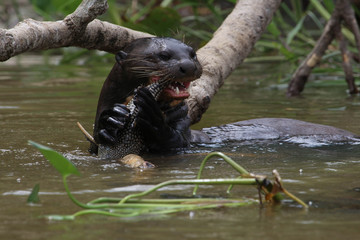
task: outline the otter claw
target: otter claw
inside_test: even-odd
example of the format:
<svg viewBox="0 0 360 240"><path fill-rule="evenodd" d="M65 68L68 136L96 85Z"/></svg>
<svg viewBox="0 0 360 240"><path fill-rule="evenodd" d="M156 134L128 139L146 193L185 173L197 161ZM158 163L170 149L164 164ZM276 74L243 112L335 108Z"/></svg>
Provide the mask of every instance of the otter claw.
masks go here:
<svg viewBox="0 0 360 240"><path fill-rule="evenodd" d="M114 137L110 135L108 131L105 129L101 129L99 132L99 138L101 142L105 142L109 144L114 144L116 141Z"/></svg>

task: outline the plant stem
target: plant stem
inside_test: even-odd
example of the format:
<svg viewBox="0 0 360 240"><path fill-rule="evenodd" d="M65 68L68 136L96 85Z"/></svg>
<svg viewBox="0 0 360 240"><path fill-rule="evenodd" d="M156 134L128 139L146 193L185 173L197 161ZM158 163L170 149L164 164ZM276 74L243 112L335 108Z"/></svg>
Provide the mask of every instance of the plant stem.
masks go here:
<svg viewBox="0 0 360 240"><path fill-rule="evenodd" d="M74 203L80 207L84 208L88 208L88 206L87 205L80 202L76 199L75 198L71 193L68 186L67 181L67 179L66 181L68 175L63 175L63 181L64 187L69 197Z"/></svg>
<svg viewBox="0 0 360 240"><path fill-rule="evenodd" d="M115 199L107 198L103 198L96 200L90 202L90 204L85 204L80 202L72 195L70 191L66 180L66 176L64 176L63 181L65 189L70 199L77 205L82 208L87 209L92 209L127 208L136 208L140 209L153 208L170 208L174 209L184 207L178 203L193 203L193 208L195 206L194 201L198 204L202 202L215 202L218 200L210 199L185 199L179 200L175 199L169 200L148 200L148 202L144 203L138 200L137 203L129 203L123 204L127 201L132 198L141 197L147 195L156 190L165 186L179 184L199 184L203 185L226 184L256 185L255 179L213 179L191 180L171 180L157 185L151 189L140 193L128 195L122 199L116 199L116 200L120 200L120 204L96 204L94 203L105 202L109 200L113 202ZM186 205L189 207L192 205Z"/></svg>
<svg viewBox="0 0 360 240"><path fill-rule="evenodd" d="M205 204L179 205L175 208L162 207L162 205L157 205L157 208L152 208L136 210L133 210L128 213L124 213L123 211L116 210L112 210L113 212L102 210L85 210L79 211L70 216L73 218L83 215L90 214L97 214L110 216L117 217L131 217L138 216L144 214L154 215L174 213L176 212L196 210L203 209L223 207L223 206L230 207L243 206L252 204L256 201L247 201L216 203L213 198L209 203Z"/></svg>
<svg viewBox="0 0 360 240"><path fill-rule="evenodd" d="M285 189L282 189L283 193L292 199L300 204L306 209L310 208L309 207L309 206L300 199L298 198L294 195L289 192Z"/></svg>
<svg viewBox="0 0 360 240"><path fill-rule="evenodd" d="M214 152L207 155L202 162L197 176L197 179L201 179L201 175L207 161L211 158L215 156L221 157L237 171L242 175L250 175L249 172L242 167L230 158L224 154L220 152ZM196 194L198 188L198 185L194 186L193 195L197 195Z"/></svg>
<svg viewBox="0 0 360 240"><path fill-rule="evenodd" d="M79 211L72 215L74 217L75 217L87 214L97 214L110 216L119 217L131 217L139 215L138 212L134 211L133 211L129 214L124 214L109 212L108 211L96 210L90 209L92 210L85 210Z"/></svg>
<svg viewBox="0 0 360 240"><path fill-rule="evenodd" d="M193 184L200 185L208 185L225 184L229 184L250 185L256 185L257 183L255 179L254 178L251 178L247 179L206 179L184 180L172 180L161 183L150 189L141 193L131 194L123 198L119 203L119 205L123 204L130 199L133 198L141 197L149 194L165 186L178 184L179 185L195 185Z"/></svg>

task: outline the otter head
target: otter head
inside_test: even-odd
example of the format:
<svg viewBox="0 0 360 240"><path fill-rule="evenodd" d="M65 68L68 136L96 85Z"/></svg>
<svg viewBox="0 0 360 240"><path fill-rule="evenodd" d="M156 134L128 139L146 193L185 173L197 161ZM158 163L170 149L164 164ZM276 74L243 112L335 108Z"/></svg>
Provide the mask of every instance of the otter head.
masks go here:
<svg viewBox="0 0 360 240"><path fill-rule="evenodd" d="M197 58L195 51L189 46L177 40L170 38L142 38L135 40L122 51L118 52L116 56L116 61L121 67L123 73L129 81L127 84L133 89L139 86L144 86L166 78L167 86L161 93L160 100L164 101L183 100L189 96L188 90L190 82L200 77L202 73L202 68Z"/></svg>

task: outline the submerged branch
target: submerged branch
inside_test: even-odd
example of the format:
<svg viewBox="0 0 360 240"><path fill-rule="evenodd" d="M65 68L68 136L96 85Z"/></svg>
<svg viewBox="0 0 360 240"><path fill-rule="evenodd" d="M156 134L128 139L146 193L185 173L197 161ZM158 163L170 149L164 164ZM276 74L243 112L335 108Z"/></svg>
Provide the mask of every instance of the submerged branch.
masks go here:
<svg viewBox="0 0 360 240"><path fill-rule="evenodd" d="M313 68L320 62L322 57L330 44L333 40L335 36L335 30L339 28L339 22L338 20L339 14L336 10L333 14L330 19L327 23L322 34L316 44L312 51L308 54L307 58L302 62L293 75L291 80L288 86L287 95L290 96L296 96L300 94L303 90L310 74Z"/></svg>
<svg viewBox="0 0 360 240"><path fill-rule="evenodd" d="M342 54L343 63L343 67L350 94L354 94L358 93L353 74L350 60L351 60L350 52L347 49L346 44L347 44L341 31L341 25L344 20L346 26L350 28L355 37L355 41L359 55L360 51L360 33L358 25L355 18L355 13L349 0L338 0L335 5L335 9L325 27L323 32L312 51L308 55L306 59L302 62L293 75L287 90L287 96L298 96L303 90L310 74L312 70L321 60L321 59L328 47L336 37L339 42L339 47Z"/></svg>

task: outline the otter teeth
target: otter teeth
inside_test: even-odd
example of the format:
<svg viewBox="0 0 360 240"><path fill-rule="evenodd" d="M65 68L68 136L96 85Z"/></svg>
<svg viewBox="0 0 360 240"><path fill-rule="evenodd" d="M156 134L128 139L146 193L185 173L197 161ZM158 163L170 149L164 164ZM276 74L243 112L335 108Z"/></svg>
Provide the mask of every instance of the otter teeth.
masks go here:
<svg viewBox="0 0 360 240"><path fill-rule="evenodd" d="M177 86L175 90L176 94L179 94L179 88Z"/></svg>

